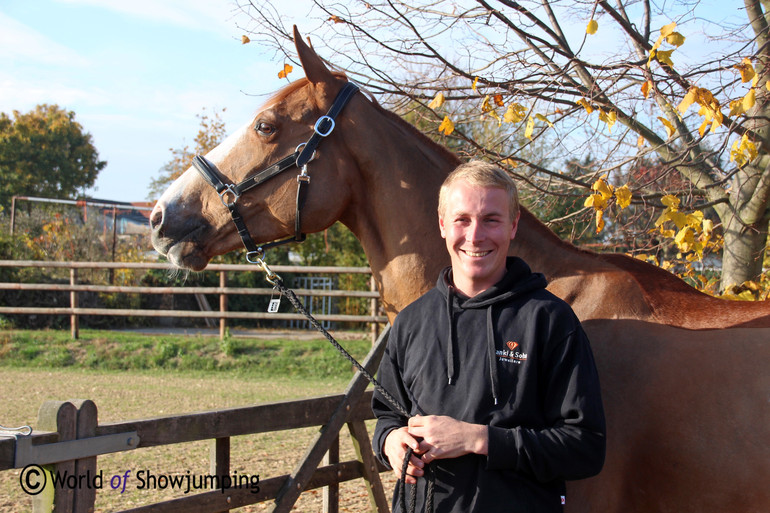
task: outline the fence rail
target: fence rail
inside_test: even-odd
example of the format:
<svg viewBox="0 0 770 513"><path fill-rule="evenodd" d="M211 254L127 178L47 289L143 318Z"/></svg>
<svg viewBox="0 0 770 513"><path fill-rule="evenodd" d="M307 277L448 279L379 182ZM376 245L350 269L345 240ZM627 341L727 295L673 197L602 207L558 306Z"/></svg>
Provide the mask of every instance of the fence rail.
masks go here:
<svg viewBox="0 0 770 513"><path fill-rule="evenodd" d="M321 426L312 443L290 474L258 480L259 493L252 493L251 487L231 488L204 492L124 511L184 513L222 512L257 502L274 501L271 512L289 512L303 491L325 486L334 487L345 481L363 477L369 494L372 511L383 513L389 510L379 474L386 469L375 459L364 420L374 418L370 406L372 392L365 392L368 382L360 372L354 376L343 395L331 396L147 419L98 424L96 405L90 400L48 401L41 407L36 430L30 436L0 437L0 471L37 465L57 465L46 468L45 472L68 472L72 475L96 475L98 455L202 440L212 440L210 471L212 476L228 476L230 472L230 438L234 436ZM48 476L44 489L33 499L33 512L92 512L97 491L88 487L56 488ZM338 436L346 424L356 448L356 460L338 462ZM374 373L384 351L389 331L385 328L363 363L368 372ZM337 495L329 494L328 511L338 511ZM24 478L27 485L37 485L42 478L39 474ZM122 437L123 444L112 443Z"/></svg>
<svg viewBox="0 0 770 513"><path fill-rule="evenodd" d="M237 295L271 296L276 292L271 288L227 287L227 273L255 272L254 265L234 264L210 264L205 271L219 272L219 286L172 287L166 286L157 287L141 286L97 285L78 283L77 271L84 269L144 269L170 269L169 264L141 262L60 262L0 260L0 267L70 269L70 283L0 283L0 290L70 292L70 307L13 306L0 306L0 314L69 315L72 337L77 339L79 331L79 317L84 315L107 316L167 317L197 319L219 319L220 339L225 337L228 319L277 320L288 321L305 319L302 315L295 313L245 312L228 310L228 296ZM219 308L215 310L142 309L86 308L79 307L78 294L86 292L136 294L194 294L200 300L203 294L219 295ZM379 324L387 322L387 317L379 314L379 295L370 277L370 290L295 289L295 293L302 298L310 299L320 297L369 299L369 315L333 314L313 314L320 322L348 322L369 324L373 339L377 336ZM274 265L270 267L275 273L322 274L371 274L369 267L297 266Z"/></svg>

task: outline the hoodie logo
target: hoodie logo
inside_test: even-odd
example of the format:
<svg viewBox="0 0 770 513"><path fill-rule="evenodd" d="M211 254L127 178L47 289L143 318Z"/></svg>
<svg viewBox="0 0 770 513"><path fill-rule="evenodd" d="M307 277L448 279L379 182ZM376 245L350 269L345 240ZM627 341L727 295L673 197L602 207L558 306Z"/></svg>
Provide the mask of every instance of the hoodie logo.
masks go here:
<svg viewBox="0 0 770 513"><path fill-rule="evenodd" d="M506 344L507 349L496 350L496 356L498 357L498 361L503 362L516 364L520 364L526 361L528 355L518 350L520 343L513 341L507 341Z"/></svg>

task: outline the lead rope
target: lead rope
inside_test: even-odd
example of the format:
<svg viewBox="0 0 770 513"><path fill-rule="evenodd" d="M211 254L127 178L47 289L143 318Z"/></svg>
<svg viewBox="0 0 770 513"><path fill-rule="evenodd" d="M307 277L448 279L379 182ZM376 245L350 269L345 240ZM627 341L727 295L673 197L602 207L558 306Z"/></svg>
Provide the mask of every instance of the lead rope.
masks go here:
<svg viewBox="0 0 770 513"><path fill-rule="evenodd" d="M288 298L296 310L307 318L310 323L359 371L390 404L396 410L407 419L411 416L404 406L383 387L372 374L351 355L345 349L304 307L294 292L283 284L282 278L272 271L260 256L249 261L261 268L266 274L266 279L279 293ZM399 490L399 500L403 512L414 513L416 508L417 485L411 486L408 508L407 510L405 489L408 464L414 451L408 446L402 465ZM425 465L427 483L425 513L433 512L434 485L435 479L432 465Z"/></svg>

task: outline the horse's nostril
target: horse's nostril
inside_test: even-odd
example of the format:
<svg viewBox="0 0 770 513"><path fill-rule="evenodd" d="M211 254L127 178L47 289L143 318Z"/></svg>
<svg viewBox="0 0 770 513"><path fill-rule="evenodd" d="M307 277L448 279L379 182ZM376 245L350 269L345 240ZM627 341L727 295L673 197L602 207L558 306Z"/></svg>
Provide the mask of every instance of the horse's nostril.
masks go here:
<svg viewBox="0 0 770 513"><path fill-rule="evenodd" d="M158 230L163 223L164 215L162 206L158 203L153 210L150 217L150 223L152 230Z"/></svg>

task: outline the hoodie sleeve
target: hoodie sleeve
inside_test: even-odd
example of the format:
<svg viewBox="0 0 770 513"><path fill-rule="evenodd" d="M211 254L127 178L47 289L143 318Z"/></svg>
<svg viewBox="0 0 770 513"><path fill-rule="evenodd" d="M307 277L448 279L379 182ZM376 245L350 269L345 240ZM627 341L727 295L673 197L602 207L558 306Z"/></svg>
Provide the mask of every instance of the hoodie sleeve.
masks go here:
<svg viewBox="0 0 770 513"><path fill-rule="evenodd" d="M398 333L398 318L391 331L384 355L377 373L377 379L384 389L409 411L411 411L411 403L405 390L401 376L401 370L398 360L399 348L401 340ZM384 440L391 431L407 425L408 419L397 412L380 392L375 390L372 401L372 409L377 421L373 436L372 445L375 453L382 463L391 469L390 464L383 452Z"/></svg>
<svg viewBox="0 0 770 513"><path fill-rule="evenodd" d="M553 346L546 355L543 367L543 405L548 428L534 429L519 426L511 429L489 426L489 454L487 461L487 469L511 469L533 477L542 483L556 479L574 480L593 476L600 471L604 463L606 428L597 372L588 340L580 324L565 339Z"/></svg>

